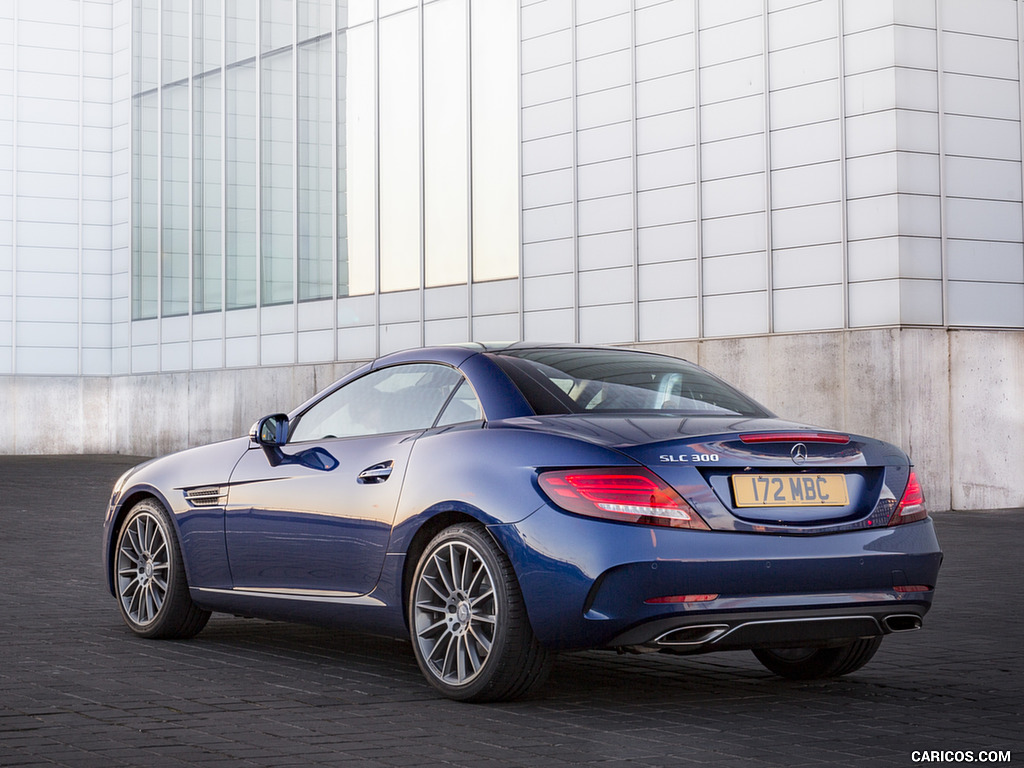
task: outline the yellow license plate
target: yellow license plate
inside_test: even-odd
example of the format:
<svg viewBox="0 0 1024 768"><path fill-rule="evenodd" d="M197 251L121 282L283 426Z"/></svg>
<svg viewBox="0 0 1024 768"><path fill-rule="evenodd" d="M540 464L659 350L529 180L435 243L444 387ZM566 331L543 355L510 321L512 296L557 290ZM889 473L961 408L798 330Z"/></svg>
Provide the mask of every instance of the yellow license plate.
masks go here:
<svg viewBox="0 0 1024 768"><path fill-rule="evenodd" d="M845 476L841 474L784 474L762 475L736 474L731 477L736 507L783 507L846 506L849 502Z"/></svg>

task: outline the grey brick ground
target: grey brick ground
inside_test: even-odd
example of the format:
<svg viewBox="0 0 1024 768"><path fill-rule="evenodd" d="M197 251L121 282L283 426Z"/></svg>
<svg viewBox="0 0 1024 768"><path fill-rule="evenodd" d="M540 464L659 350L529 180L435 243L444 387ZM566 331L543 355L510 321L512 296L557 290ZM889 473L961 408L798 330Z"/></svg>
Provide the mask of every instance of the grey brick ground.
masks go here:
<svg viewBox="0 0 1024 768"><path fill-rule="evenodd" d="M114 600L105 592L100 567L100 524L111 484L132 461L123 457L0 457L0 765L5 766L337 766L697 766L909 766L913 750L1012 750L1014 763L1024 760L1021 590L1024 511L935 515L946 558L934 607L922 632L888 638L870 666L837 682L793 683L774 678L746 652L683 658L585 653L562 656L541 698L507 705L464 705L437 698L421 678L407 643L341 632L216 615L201 635L186 643L135 639L121 623Z"/></svg>

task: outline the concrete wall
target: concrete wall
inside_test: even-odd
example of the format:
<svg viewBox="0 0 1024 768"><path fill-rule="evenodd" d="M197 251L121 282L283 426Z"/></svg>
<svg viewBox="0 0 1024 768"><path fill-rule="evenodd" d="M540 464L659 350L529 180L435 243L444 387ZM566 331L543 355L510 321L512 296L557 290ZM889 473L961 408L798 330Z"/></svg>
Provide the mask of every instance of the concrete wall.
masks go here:
<svg viewBox="0 0 1024 768"><path fill-rule="evenodd" d="M1024 507L1024 331L946 331L939 329L874 329L638 345L688 358L715 372L784 417L889 440L908 452L918 467L930 509L985 509ZM59 453L115 453L155 455L241 434L262 414L289 410L357 365L341 363L115 377L0 377L0 413L6 414L7 435L0 452L24 454Z"/></svg>
<svg viewBox="0 0 1024 768"><path fill-rule="evenodd" d="M692 359L744 390L781 416L888 440L908 452L918 469L930 509L984 509L1024 507L1024 339L1024 332L926 329L877 329L815 334L766 336L645 346Z"/></svg>
<svg viewBox="0 0 1024 768"><path fill-rule="evenodd" d="M6 414L7 433L0 447L0 454L49 454L114 453L154 456L243 434L261 415L290 410L358 365L336 364L111 377L0 377L0 413Z"/></svg>

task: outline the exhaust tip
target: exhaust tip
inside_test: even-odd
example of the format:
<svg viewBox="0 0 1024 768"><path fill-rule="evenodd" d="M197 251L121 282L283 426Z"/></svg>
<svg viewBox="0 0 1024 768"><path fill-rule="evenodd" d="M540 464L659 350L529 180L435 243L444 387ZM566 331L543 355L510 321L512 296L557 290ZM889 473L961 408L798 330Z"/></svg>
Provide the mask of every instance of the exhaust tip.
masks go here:
<svg viewBox="0 0 1024 768"><path fill-rule="evenodd" d="M729 630L728 625L718 624L716 625L704 625L678 628L665 633L655 639L654 644L664 647L677 647L696 646L709 643L719 638Z"/></svg>
<svg viewBox="0 0 1024 768"><path fill-rule="evenodd" d="M919 616L911 614L898 614L885 617L883 620L883 624L886 630L890 632L906 632L918 630L922 628L922 622Z"/></svg>

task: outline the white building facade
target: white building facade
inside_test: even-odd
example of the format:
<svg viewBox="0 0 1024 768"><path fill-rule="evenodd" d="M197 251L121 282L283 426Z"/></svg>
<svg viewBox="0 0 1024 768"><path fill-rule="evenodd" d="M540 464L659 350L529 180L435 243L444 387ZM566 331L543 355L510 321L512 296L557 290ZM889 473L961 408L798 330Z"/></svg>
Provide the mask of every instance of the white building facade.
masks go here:
<svg viewBox="0 0 1024 768"><path fill-rule="evenodd" d="M703 364L787 417L888 439L912 453L933 509L1024 507L1024 205L1022 199L1024 8L1015 0L139 0L15 0L0 7L0 408L7 418L5 453L116 452L151 455L243 432L262 413L289 409L358 363L396 349L456 341L518 339L627 345L668 351Z"/></svg>

